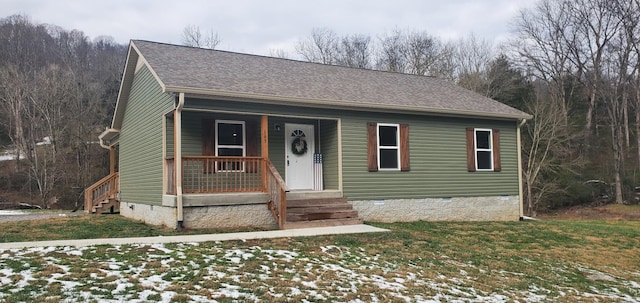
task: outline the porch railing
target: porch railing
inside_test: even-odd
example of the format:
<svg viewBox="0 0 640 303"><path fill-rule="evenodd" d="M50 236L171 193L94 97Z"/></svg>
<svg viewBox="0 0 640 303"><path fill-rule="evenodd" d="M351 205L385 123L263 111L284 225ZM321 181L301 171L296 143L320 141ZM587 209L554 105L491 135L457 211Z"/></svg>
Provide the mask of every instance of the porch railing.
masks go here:
<svg viewBox="0 0 640 303"><path fill-rule="evenodd" d="M182 172L183 185L182 185L183 193L212 193L245 192L260 192L264 191L263 185L262 168L264 162L262 157L241 157L219 156L186 156L182 158L183 167Z"/></svg>
<svg viewBox="0 0 640 303"><path fill-rule="evenodd" d="M110 174L92 185L85 190L85 197L84 208L85 212L93 212L93 208L97 206L102 202L108 199L113 196L117 195L119 191L119 172L114 173Z"/></svg>
<svg viewBox="0 0 640 303"><path fill-rule="evenodd" d="M268 206L275 218L280 228L283 228L286 221L286 214L287 202L286 198L287 188L285 183L275 167L273 165L269 159L264 159L266 172L265 177L267 193L269 194L269 199Z"/></svg>
<svg viewBox="0 0 640 303"><path fill-rule="evenodd" d="M269 159L260 157L184 156L182 160L182 189L184 194L203 193L261 192L267 193L269 198L268 207L274 216L278 224L282 228L286 221L286 194L288 190L284 181ZM167 194L176 194L175 162L173 158L167 158L166 162L167 182Z"/></svg>

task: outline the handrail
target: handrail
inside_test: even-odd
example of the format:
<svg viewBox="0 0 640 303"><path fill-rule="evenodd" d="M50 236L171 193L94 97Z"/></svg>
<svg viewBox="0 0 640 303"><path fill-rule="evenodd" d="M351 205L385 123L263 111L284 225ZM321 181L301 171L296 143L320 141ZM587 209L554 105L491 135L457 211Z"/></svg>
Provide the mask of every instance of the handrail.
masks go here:
<svg viewBox="0 0 640 303"><path fill-rule="evenodd" d="M249 157L235 156L184 156L182 159L182 191L186 194L194 194L244 192L261 192L265 190L262 181L262 172L263 158L254 156Z"/></svg>
<svg viewBox="0 0 640 303"><path fill-rule="evenodd" d="M116 194L119 192L119 172L115 172L106 176L92 185L85 189L85 197L84 210L88 213L93 212L93 208L99 205L99 203Z"/></svg>
<svg viewBox="0 0 640 303"><path fill-rule="evenodd" d="M288 189L284 181L269 159L264 159L264 164L267 168L265 177L267 186L266 191L269 197L268 207L271 211L278 224L279 228L283 228L286 222L286 211L287 205L286 194Z"/></svg>

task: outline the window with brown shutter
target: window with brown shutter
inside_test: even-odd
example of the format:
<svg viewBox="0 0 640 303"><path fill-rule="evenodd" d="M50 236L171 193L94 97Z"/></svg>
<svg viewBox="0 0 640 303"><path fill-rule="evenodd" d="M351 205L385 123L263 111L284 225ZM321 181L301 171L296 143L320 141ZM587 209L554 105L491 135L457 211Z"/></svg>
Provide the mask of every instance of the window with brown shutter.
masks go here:
<svg viewBox="0 0 640 303"><path fill-rule="evenodd" d="M378 164L377 155L378 151L377 138L377 123L369 122L367 125L367 139L368 143L367 146L368 168L369 172L374 172L378 171Z"/></svg>
<svg viewBox="0 0 640 303"><path fill-rule="evenodd" d="M409 126L405 124L378 123L370 122L367 125L367 146L368 170L371 172L382 170L393 170L410 171L409 139Z"/></svg>
<svg viewBox="0 0 640 303"><path fill-rule="evenodd" d="M497 172L501 171L500 154L500 148L499 129L466 128L467 160L468 172L483 171L493 171Z"/></svg>
<svg viewBox="0 0 640 303"><path fill-rule="evenodd" d="M409 140L409 124L400 124L400 154L401 168L400 166L401 171L410 171L410 163Z"/></svg>

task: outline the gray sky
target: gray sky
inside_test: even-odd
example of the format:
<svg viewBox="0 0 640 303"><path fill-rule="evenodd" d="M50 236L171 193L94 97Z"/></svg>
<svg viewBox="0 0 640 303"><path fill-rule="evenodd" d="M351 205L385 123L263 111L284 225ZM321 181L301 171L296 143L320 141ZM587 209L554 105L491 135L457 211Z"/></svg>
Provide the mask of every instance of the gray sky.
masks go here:
<svg viewBox="0 0 640 303"><path fill-rule="evenodd" d="M478 37L498 44L509 35L509 24L521 9L535 4L535 0L320 0L313 1L295 0L139 0L0 0L0 19L15 14L25 14L31 17L32 22L54 24L69 30L78 28L91 38L103 35L113 36L118 43L127 43L131 39L140 39L180 44L182 31L188 25L198 26L203 31L213 30L223 39L218 49L266 55L273 49L282 49L291 56L295 56L295 45L298 40L309 36L313 28L324 27L331 29L339 35L366 34L375 39L381 34L396 29L423 31L444 40L456 40L473 33Z"/></svg>

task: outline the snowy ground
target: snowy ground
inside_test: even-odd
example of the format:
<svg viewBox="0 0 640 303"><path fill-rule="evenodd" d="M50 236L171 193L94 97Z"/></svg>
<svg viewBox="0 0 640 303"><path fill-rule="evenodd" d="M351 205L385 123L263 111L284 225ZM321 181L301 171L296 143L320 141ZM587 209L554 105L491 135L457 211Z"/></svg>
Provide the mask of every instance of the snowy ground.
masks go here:
<svg viewBox="0 0 640 303"><path fill-rule="evenodd" d="M597 287L552 287L533 284L486 290L479 289L483 282L474 273L480 273L506 283L524 274L496 269L488 272L469 263L444 257L433 262L443 262L454 270L450 272L438 272L410 263L384 257L375 252L368 252L361 248L337 246L322 246L304 250L290 249L276 249L240 242L234 244L206 242L173 244L76 247L48 247L0 251L0 301L69 302L253 302L291 301L296 302L336 301L343 302L524 302L587 301L640 302L640 272L626 273L639 279L630 281L579 266L558 268L551 266L547 269L559 275L580 271L601 281Z"/></svg>
<svg viewBox="0 0 640 303"><path fill-rule="evenodd" d="M0 210L0 216L11 215L21 215L25 214L24 212L16 210Z"/></svg>

